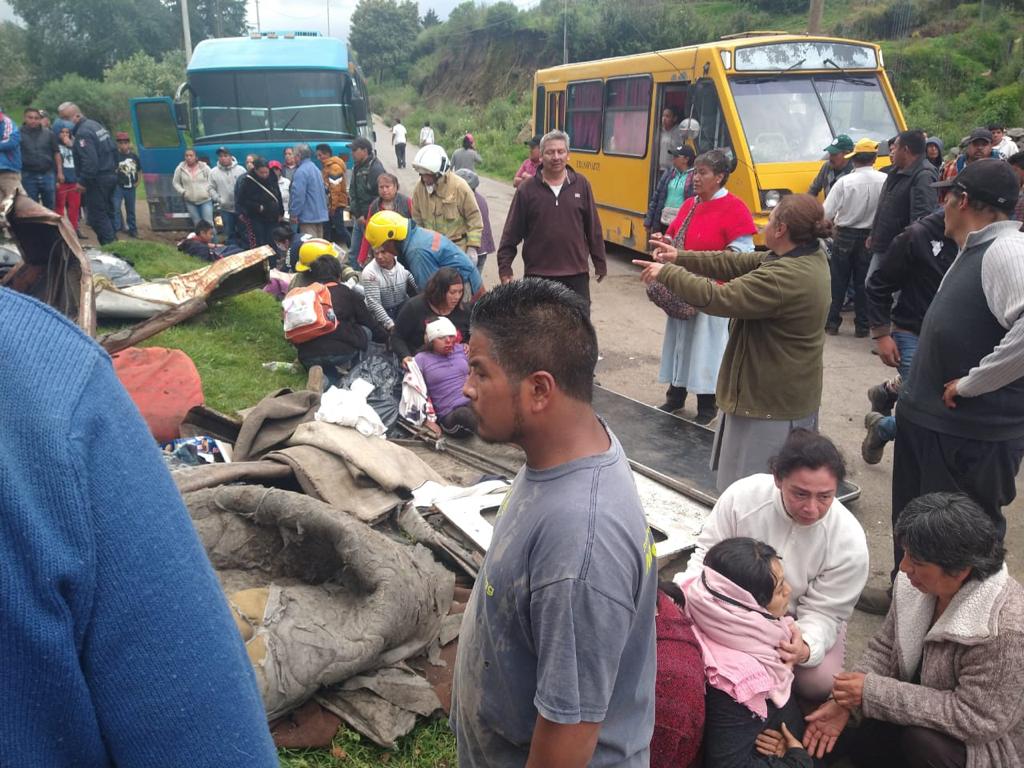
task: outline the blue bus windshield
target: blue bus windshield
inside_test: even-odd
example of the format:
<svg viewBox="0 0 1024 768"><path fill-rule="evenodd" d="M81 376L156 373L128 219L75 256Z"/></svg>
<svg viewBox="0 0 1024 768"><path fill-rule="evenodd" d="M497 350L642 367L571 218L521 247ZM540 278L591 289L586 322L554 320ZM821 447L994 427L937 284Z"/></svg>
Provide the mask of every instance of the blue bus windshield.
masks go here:
<svg viewBox="0 0 1024 768"><path fill-rule="evenodd" d="M237 70L233 71L202 71L190 73L188 78L192 97L193 139L197 142L245 141L340 140L357 136L356 120L352 108L352 81L346 72L335 70Z"/></svg>

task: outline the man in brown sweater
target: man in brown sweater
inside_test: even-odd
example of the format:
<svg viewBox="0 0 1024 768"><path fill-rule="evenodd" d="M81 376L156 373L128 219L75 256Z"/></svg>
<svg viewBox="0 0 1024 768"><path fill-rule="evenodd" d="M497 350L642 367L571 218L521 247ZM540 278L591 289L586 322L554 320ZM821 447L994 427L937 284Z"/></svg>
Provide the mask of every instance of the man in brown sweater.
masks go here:
<svg viewBox="0 0 1024 768"><path fill-rule="evenodd" d="M593 260L598 283L607 275L603 232L593 193L588 180L569 167L569 138L564 132L556 130L548 133L541 139L541 172L519 185L513 198L497 253L500 280L503 284L513 280L512 264L519 244L523 243L524 274L528 277L536 276L562 283L574 291L590 305L589 260Z"/></svg>

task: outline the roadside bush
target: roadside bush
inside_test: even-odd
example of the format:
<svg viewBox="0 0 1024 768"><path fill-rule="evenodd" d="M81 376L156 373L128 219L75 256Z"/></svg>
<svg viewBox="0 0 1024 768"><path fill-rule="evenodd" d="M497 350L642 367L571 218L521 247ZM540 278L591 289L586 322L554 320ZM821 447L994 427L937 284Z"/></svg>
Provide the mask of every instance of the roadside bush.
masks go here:
<svg viewBox="0 0 1024 768"><path fill-rule="evenodd" d="M978 114L978 124L1002 123L1008 126L1019 126L1024 125L1024 83L1019 82L991 90L982 98Z"/></svg>
<svg viewBox="0 0 1024 768"><path fill-rule="evenodd" d="M77 104L85 115L99 121L113 131L116 127L128 125L129 119L128 99L141 95L129 85L117 82L102 82L85 78L77 74L68 74L59 79L48 82L36 94L35 102L41 107L55 111L58 105L65 101L71 101Z"/></svg>
<svg viewBox="0 0 1024 768"><path fill-rule="evenodd" d="M877 40L900 39L909 35L912 29L921 22L921 12L911 0L897 0L891 3L864 7L837 25L836 35L865 40Z"/></svg>
<svg viewBox="0 0 1024 768"><path fill-rule="evenodd" d="M134 53L130 58L118 62L104 71L104 83L121 84L131 89L135 96L164 96L173 97L178 87L185 79L186 62L183 51L173 51L168 53L159 61L142 51Z"/></svg>

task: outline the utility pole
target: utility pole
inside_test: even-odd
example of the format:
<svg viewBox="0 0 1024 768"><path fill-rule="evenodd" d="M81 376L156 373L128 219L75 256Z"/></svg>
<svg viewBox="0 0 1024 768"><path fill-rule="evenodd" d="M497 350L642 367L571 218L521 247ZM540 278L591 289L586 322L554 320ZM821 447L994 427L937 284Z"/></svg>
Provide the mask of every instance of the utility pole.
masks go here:
<svg viewBox="0 0 1024 768"><path fill-rule="evenodd" d="M563 65L568 64L568 53L567 28L568 0L564 0L563 9Z"/></svg>
<svg viewBox="0 0 1024 768"><path fill-rule="evenodd" d="M326 0L326 9L327 31L327 36L330 37L331 35L330 9L330 0Z"/></svg>
<svg viewBox="0 0 1024 768"><path fill-rule="evenodd" d="M191 57L192 50L188 6L188 0L180 0L183 28L184 48L187 64Z"/></svg>
<svg viewBox="0 0 1024 768"><path fill-rule="evenodd" d="M808 34L817 35L821 33L821 24L823 12L824 0L810 0L809 16L808 23Z"/></svg>
<svg viewBox="0 0 1024 768"><path fill-rule="evenodd" d="M259 0L255 0L255 4L257 27L257 33L261 34L260 14L259 7Z"/></svg>

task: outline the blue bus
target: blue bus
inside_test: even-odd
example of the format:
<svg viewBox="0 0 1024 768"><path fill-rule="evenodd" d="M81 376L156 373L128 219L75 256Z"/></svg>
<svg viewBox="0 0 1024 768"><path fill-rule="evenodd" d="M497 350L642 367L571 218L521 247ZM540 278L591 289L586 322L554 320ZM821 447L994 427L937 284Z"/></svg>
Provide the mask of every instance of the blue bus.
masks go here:
<svg viewBox="0 0 1024 768"><path fill-rule="evenodd" d="M183 202L170 182L188 144L214 164L218 147L227 145L241 164L249 152L271 159L283 160L283 150L300 142L329 144L335 154L350 154L350 141L358 136L373 137L366 86L343 41L313 33L267 32L246 37L203 40L195 49L187 68L187 81L181 85L174 99L161 97L131 99L131 125L143 169L152 230L180 230L192 226Z"/></svg>

